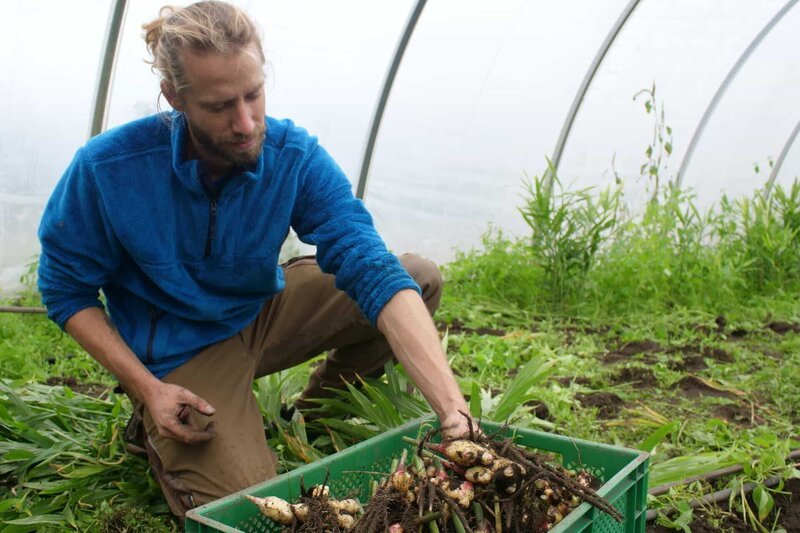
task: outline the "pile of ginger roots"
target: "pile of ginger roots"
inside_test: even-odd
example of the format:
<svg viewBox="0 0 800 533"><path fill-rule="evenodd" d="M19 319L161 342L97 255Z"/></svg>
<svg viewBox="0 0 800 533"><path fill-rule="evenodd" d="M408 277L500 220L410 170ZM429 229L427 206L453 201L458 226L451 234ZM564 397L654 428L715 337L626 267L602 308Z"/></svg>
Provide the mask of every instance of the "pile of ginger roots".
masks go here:
<svg viewBox="0 0 800 533"><path fill-rule="evenodd" d="M330 533L372 533L453 532L458 533L547 532L561 522L567 514L585 501L621 522L624 517L594 490L601 484L586 470L569 470L553 462L551 457L517 445L511 439L488 436L470 428L469 437L432 442L438 430L431 430L419 440L403 439L415 445L415 452L409 461L407 448L393 463L389 473L365 472L360 474L381 475L382 479L373 481L370 501L363 505L353 497L340 500L331 497L327 483L304 489L298 502L290 503L280 498L247 496L265 516L282 525L285 532Z"/></svg>

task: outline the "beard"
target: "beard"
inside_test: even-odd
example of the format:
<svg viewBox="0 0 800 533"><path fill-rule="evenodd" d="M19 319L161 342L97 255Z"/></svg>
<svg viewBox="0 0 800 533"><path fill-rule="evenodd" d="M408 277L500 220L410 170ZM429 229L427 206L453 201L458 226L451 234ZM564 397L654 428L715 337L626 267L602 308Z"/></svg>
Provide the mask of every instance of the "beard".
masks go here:
<svg viewBox="0 0 800 533"><path fill-rule="evenodd" d="M246 167L255 165L261 152L266 133L266 127L264 123L259 123L250 135L235 135L226 136L216 139L209 133L187 119L187 125L194 141L202 153L211 156L235 167ZM247 142L252 139L256 140L252 146L245 149L237 147L236 144Z"/></svg>

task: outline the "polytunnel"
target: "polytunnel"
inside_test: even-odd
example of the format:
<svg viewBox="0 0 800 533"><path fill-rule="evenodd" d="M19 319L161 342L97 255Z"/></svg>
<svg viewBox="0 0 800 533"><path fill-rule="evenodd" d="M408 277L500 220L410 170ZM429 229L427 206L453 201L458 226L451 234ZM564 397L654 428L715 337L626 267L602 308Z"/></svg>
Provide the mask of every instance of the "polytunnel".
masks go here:
<svg viewBox="0 0 800 533"><path fill-rule="evenodd" d="M800 531L800 183L799 0L338 0L174 0L44 0L0 0L0 371L0 531L86 531L523 532Z"/></svg>
<svg viewBox="0 0 800 533"><path fill-rule="evenodd" d="M373 215L378 229L393 251L416 251L444 263L458 251L479 245L489 226L515 234L525 231L519 212L524 177L542 174L551 159L562 182L570 187L604 186L620 175L636 183L653 130L653 116L645 113L639 91L655 87L655 97L672 132L674 147L664 170L675 182L696 192L699 205L711 205L723 195L747 194L770 183L787 184L800 172L800 152L796 140L800 123L800 100L792 96L800 82L800 50L793 39L800 20L797 0L572 0L568 2L423 0L262 2L237 0L261 26L268 63L267 113L273 117L288 117L314 134L340 164ZM0 289L12 291L38 253L37 226L47 198L76 150L93 134L167 107L148 64L140 26L157 15L161 0L6 1L0 28L0 55L6 74L0 84Z"/></svg>

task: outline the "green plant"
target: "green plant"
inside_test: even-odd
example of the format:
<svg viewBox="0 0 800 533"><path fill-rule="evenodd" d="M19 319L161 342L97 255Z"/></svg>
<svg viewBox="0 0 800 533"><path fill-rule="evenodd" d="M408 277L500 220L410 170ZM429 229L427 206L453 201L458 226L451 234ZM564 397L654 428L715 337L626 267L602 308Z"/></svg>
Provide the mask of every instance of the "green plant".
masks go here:
<svg viewBox="0 0 800 533"><path fill-rule="evenodd" d="M120 398L101 399L77 394L66 388L2 381L0 385L0 478L2 482L3 504L0 508L0 519L12 531L38 531L45 527L56 526L63 529L88 530L105 503L121 507L138 507L156 515L168 513L159 488L148 474L146 462L125 452L121 434L130 407Z"/></svg>
<svg viewBox="0 0 800 533"><path fill-rule="evenodd" d="M609 236L617 223L621 188L608 189L596 195L591 188L573 191L564 189L551 162L548 159L548 167L541 177L537 176L525 183L526 197L520 211L532 234L526 239L529 247L527 251L533 268L541 271L547 300L552 309L563 310L565 300L574 299L582 288L586 275L592 267L601 245Z"/></svg>
<svg viewBox="0 0 800 533"><path fill-rule="evenodd" d="M652 137L645 151L647 161L640 166L640 176L646 176L653 185L651 192L651 199L656 200L659 195L659 182L662 174L665 170L666 161L672 152L673 146L672 128L665 123L665 114L663 101L659 104L656 98L656 87L654 82L650 88L639 91L633 97L634 101L644 96L644 106L647 114L653 114L653 124Z"/></svg>

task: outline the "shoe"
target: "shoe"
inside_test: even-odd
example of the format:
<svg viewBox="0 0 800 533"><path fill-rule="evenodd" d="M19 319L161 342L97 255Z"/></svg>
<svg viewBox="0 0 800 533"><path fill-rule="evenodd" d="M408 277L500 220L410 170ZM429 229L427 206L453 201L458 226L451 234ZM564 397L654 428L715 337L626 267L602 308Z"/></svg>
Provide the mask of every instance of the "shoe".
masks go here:
<svg viewBox="0 0 800 533"><path fill-rule="evenodd" d="M137 410L134 410L127 424L123 434L123 438L126 450L133 455L140 457L147 458L147 452L145 448L145 443L146 435L142 418Z"/></svg>
<svg viewBox="0 0 800 533"><path fill-rule="evenodd" d="M282 419L287 422L291 422L297 409L293 405L283 404L280 406L280 410L279 414Z"/></svg>

